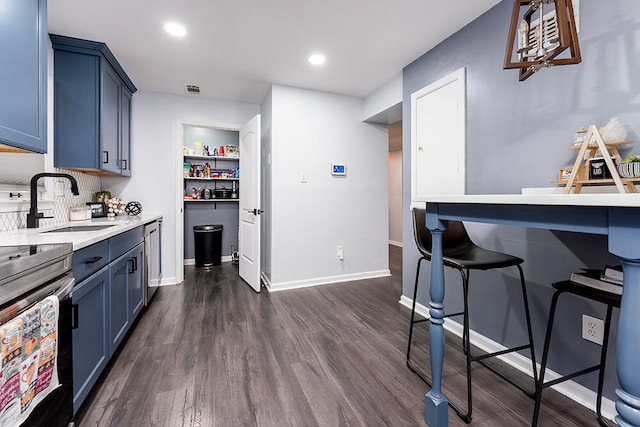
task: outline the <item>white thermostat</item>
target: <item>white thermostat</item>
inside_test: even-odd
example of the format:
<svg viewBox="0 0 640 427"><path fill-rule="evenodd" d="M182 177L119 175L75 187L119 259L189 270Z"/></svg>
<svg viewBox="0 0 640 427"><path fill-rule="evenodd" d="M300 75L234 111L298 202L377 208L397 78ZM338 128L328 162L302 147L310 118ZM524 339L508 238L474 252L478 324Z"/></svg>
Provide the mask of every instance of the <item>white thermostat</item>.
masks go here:
<svg viewBox="0 0 640 427"><path fill-rule="evenodd" d="M346 165L342 164L332 163L332 170L331 174L334 175L342 176L346 176Z"/></svg>

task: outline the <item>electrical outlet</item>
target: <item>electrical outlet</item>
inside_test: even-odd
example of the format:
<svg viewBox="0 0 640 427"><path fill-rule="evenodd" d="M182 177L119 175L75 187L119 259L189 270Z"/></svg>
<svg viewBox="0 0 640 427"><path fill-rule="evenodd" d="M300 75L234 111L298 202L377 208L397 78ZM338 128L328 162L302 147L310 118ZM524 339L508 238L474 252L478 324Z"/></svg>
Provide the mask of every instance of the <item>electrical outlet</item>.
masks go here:
<svg viewBox="0 0 640 427"><path fill-rule="evenodd" d="M603 343L604 325L603 319L599 319L583 314L582 319L582 338L600 345L604 344Z"/></svg>
<svg viewBox="0 0 640 427"><path fill-rule="evenodd" d="M343 250L343 246L342 245L338 245L337 248L337 259L339 260L343 260L344 258Z"/></svg>
<svg viewBox="0 0 640 427"><path fill-rule="evenodd" d="M55 182L54 187L54 196L57 197L63 197L65 194L65 183L61 180L56 179L54 182Z"/></svg>

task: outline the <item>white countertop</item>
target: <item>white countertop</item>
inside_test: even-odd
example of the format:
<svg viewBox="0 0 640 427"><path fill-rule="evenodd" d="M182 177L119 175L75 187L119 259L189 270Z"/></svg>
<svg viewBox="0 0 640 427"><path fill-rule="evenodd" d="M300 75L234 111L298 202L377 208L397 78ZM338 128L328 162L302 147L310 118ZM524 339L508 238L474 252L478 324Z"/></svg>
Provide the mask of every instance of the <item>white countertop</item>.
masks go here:
<svg viewBox="0 0 640 427"><path fill-rule="evenodd" d="M429 195L422 197L422 202L443 203L497 204L554 205L591 206L640 207L640 193L634 194L610 193L599 193L595 194L498 194L476 195ZM414 202L413 205L417 205L420 202Z"/></svg>
<svg viewBox="0 0 640 427"><path fill-rule="evenodd" d="M51 226L32 229L23 229L11 231L0 232L0 246L30 245L35 244L66 243L72 243L74 251L81 249L126 231L162 218L162 215L142 213L136 216L121 216L101 218L79 221L72 221ZM47 233L47 231L72 226L97 225L103 224L115 225L114 226L93 231L59 232Z"/></svg>

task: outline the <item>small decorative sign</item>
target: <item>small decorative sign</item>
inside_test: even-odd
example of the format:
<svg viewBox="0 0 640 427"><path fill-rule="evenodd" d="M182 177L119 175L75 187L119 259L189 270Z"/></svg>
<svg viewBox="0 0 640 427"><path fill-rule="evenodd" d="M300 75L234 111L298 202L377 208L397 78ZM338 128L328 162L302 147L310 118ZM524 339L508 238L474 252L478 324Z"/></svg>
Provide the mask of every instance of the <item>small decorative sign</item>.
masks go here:
<svg viewBox="0 0 640 427"><path fill-rule="evenodd" d="M570 177L573 169L572 165L571 167L566 167L560 168L559 173L559 181L567 181Z"/></svg>
<svg viewBox="0 0 640 427"><path fill-rule="evenodd" d="M92 218L106 217L106 204L102 202L88 202L90 203L86 203L91 209L91 214Z"/></svg>

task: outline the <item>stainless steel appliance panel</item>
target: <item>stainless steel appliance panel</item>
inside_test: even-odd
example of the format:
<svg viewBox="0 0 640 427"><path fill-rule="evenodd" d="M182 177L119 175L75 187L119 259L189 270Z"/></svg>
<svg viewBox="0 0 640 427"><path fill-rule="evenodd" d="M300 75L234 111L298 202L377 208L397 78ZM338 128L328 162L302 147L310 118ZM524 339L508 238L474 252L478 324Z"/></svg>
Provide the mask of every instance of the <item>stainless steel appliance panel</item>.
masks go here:
<svg viewBox="0 0 640 427"><path fill-rule="evenodd" d="M162 221L158 220L145 225L144 230L145 258L145 305L149 305L149 303L161 281L162 273L162 256L161 249Z"/></svg>
<svg viewBox="0 0 640 427"><path fill-rule="evenodd" d="M59 300L57 369L60 386L47 395L33 410L26 421L21 425L33 427L66 427L72 422L73 410L72 327L72 291L75 281L71 273L72 248L71 244L31 245L11 247L0 247L0 324L7 322L50 295L56 295Z"/></svg>

